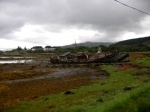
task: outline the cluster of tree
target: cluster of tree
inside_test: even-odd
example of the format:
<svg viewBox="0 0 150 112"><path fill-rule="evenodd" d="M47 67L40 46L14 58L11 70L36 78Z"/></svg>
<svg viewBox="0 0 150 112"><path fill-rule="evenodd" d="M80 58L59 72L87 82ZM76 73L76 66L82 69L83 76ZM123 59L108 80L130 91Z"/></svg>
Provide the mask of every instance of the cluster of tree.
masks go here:
<svg viewBox="0 0 150 112"><path fill-rule="evenodd" d="M92 47L78 46L80 47L66 48L62 48L60 47L56 49L53 51L45 51L41 49L33 51L31 50L27 50L28 53L48 53L46 52L51 53L59 53L70 52L75 53L79 52L83 52L87 51L92 53L96 53L98 49L98 47ZM104 46L100 45L102 46L98 46L101 47L102 51L105 52L117 50L121 52L137 52L150 51L150 47L149 46L141 45L124 46L112 46L108 47Z"/></svg>
<svg viewBox="0 0 150 112"><path fill-rule="evenodd" d="M90 52L96 52L97 50L97 48L95 47L90 47L80 46L76 46L78 47L64 48L60 48L62 47L56 48L57 49L53 52L58 53L70 52L74 53L87 51Z"/></svg>
<svg viewBox="0 0 150 112"><path fill-rule="evenodd" d="M35 53L56 53L58 54L66 52L70 52L74 53L81 52L85 52L96 53L98 51L98 47L101 47L102 51L103 52L107 52L117 50L120 52L145 52L150 51L150 46L141 44L137 45L122 45L104 46L102 45L95 47L78 46L69 48L57 47L53 50L47 51L43 49L42 50L40 46L39 49L34 50L32 49L22 48L18 46L19 47L10 51L8 51L8 53L17 54ZM3 54L3 51L1 51L0 54Z"/></svg>
<svg viewBox="0 0 150 112"><path fill-rule="evenodd" d="M53 52L49 50L45 50L42 46L35 46L30 49L28 49L25 47L26 48L21 48L19 45L17 48L7 52L12 53L18 53L22 54L29 53L46 53ZM49 46L44 47L48 49L49 48L53 49L52 48L54 47Z"/></svg>
<svg viewBox="0 0 150 112"><path fill-rule="evenodd" d="M70 48L59 48L55 50L55 53L72 52L73 53L87 51L92 53L96 53L98 51L98 47L101 47L102 51L103 52L107 52L117 50L120 52L143 52L150 51L150 46L140 44L138 45L122 45L118 46L120 45L116 46L109 46L109 47L101 45L96 47L88 47L82 46Z"/></svg>
<svg viewBox="0 0 150 112"><path fill-rule="evenodd" d="M3 54L3 51L0 50L0 54Z"/></svg>

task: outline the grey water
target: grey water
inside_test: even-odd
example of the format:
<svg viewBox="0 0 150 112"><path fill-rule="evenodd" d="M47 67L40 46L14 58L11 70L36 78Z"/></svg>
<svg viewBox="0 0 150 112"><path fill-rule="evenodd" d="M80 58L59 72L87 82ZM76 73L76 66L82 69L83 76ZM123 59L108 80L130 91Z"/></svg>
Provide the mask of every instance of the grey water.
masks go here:
<svg viewBox="0 0 150 112"><path fill-rule="evenodd" d="M30 59L31 60L0 60L0 64L5 64L18 63L32 63L34 61Z"/></svg>
<svg viewBox="0 0 150 112"><path fill-rule="evenodd" d="M30 63L34 61L32 60L36 58L32 57L23 57L19 56L21 57L17 56L0 56L0 64L6 64L19 63Z"/></svg>

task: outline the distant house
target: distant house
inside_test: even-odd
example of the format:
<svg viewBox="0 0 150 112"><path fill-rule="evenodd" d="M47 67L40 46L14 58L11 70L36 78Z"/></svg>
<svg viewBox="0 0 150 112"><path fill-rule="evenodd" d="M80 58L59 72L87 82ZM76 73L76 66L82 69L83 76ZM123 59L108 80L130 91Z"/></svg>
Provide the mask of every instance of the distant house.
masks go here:
<svg viewBox="0 0 150 112"><path fill-rule="evenodd" d="M43 50L43 47L41 46L35 46L31 48L32 51L41 50Z"/></svg>
<svg viewBox="0 0 150 112"><path fill-rule="evenodd" d="M53 51L57 48L56 47L46 46L44 49L44 51Z"/></svg>

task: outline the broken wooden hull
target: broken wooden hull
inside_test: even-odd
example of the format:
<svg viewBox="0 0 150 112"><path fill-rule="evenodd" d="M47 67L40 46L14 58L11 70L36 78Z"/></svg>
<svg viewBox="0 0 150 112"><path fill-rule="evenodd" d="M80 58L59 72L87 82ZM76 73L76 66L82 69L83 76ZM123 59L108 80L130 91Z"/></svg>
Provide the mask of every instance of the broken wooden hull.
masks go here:
<svg viewBox="0 0 150 112"><path fill-rule="evenodd" d="M88 59L83 60L71 59L61 60L59 59L51 60L51 63L56 64L81 64L96 63L113 63L117 62L115 63L120 62L129 62L130 58L129 60L129 54L127 53L121 54L118 52L113 52L115 53L110 53L104 54L106 53L101 54L97 54L97 55L92 57Z"/></svg>
<svg viewBox="0 0 150 112"><path fill-rule="evenodd" d="M117 62L119 54L120 53L116 52L114 53L104 54L106 56L102 56L103 54L101 54L96 57L92 59L89 59L88 62L91 63L108 63Z"/></svg>
<svg viewBox="0 0 150 112"><path fill-rule="evenodd" d="M119 54L118 61L119 62L129 62L130 61L129 54L130 53L121 53L123 54Z"/></svg>

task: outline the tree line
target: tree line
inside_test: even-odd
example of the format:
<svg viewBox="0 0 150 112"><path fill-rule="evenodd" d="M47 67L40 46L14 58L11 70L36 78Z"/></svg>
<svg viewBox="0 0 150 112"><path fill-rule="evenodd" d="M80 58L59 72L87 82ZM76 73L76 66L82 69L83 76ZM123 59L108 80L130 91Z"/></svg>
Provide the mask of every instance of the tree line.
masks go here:
<svg viewBox="0 0 150 112"><path fill-rule="evenodd" d="M55 50L50 51L46 51L42 49L38 49L33 51L32 49L22 48L18 46L19 47L10 51L7 51L7 53L16 53L20 54L33 53L58 53L56 54L67 52L75 53L80 52L87 52L96 53L98 51L98 47L101 47L102 51L103 52L107 52L117 50L120 52L149 52L150 50L150 46L146 45L138 44L140 45L122 45L110 46L106 46L100 45L96 47L79 46L69 48L57 47L56 46ZM4 52L5 51L0 51L0 54L3 54Z"/></svg>

